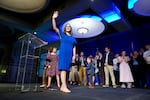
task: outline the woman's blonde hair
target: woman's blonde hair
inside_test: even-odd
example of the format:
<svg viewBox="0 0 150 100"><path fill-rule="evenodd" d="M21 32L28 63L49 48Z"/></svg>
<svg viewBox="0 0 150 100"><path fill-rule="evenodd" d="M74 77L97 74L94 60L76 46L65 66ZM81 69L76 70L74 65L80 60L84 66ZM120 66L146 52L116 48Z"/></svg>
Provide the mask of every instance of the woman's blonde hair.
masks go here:
<svg viewBox="0 0 150 100"><path fill-rule="evenodd" d="M70 29L69 34L72 35L73 33L72 32L72 28L70 24L69 23L65 24L64 31L65 35L66 33L66 26L69 25L70 27Z"/></svg>

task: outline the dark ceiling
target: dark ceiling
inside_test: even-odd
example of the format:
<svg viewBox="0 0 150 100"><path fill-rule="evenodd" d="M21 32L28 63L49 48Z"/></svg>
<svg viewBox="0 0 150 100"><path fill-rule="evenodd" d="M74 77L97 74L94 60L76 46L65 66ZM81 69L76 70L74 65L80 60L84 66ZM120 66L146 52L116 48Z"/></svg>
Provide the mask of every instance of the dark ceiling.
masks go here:
<svg viewBox="0 0 150 100"><path fill-rule="evenodd" d="M60 15L58 19L58 25L59 25L72 18L74 18L79 15L90 14L98 15L99 17L99 13L108 10L112 9L111 4L113 3L119 8L123 18L122 20L111 23L108 23L104 22L106 26L106 27L105 31L101 34L95 37L89 38L77 39L77 41L82 42L90 39L97 38L111 34L112 34L129 30L136 27L140 27L142 25L150 23L150 18L148 17L141 16L136 14L132 11L128 10L127 5L127 1L129 0L47 0L47 2L43 8L35 12L25 13L15 12L10 10L4 9L1 6L0 11L0 40L5 42L18 40L17 39L17 38L27 33L27 32L31 32L36 30L40 30L40 34L39 36L43 35L44 31L48 31L48 30L52 31L51 26L51 16L54 10L58 10L60 11Z"/></svg>
<svg viewBox="0 0 150 100"><path fill-rule="evenodd" d="M133 28L136 27L146 24L150 23L150 17L146 16L143 16L136 14L132 11L128 9L128 0L112 0L117 6L121 11L121 12L123 16L124 17L125 17L127 21Z"/></svg>

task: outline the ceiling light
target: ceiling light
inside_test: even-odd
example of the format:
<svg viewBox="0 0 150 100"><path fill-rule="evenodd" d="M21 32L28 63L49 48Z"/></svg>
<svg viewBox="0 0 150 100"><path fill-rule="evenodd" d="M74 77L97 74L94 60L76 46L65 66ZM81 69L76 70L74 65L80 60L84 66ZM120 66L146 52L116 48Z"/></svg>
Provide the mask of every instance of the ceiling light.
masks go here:
<svg viewBox="0 0 150 100"><path fill-rule="evenodd" d="M77 29L77 32L83 35L86 34L87 34L88 30L88 29L89 28L81 27Z"/></svg>
<svg viewBox="0 0 150 100"><path fill-rule="evenodd" d="M101 20L103 19L98 16L90 15L83 15L79 16L76 16L78 17L67 21L61 26L60 27L62 32L63 30L65 26L65 25L69 23L71 25L73 32L73 37L80 38L88 38L96 36L100 34L104 31L105 27L105 26L102 21L101 23Z"/></svg>

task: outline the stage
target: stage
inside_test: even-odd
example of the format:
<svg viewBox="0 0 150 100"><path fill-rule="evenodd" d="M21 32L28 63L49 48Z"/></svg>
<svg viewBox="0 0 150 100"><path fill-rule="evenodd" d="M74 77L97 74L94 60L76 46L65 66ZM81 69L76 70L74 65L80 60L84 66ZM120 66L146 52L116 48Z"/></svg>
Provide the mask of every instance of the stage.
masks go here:
<svg viewBox="0 0 150 100"><path fill-rule="evenodd" d="M150 100L150 89L136 89L138 88L126 89L118 88L114 89L110 87L108 88L103 88L99 86L95 86L95 88L94 89L90 89L86 86L69 86L69 87L72 91L72 93L63 93L57 90L55 86L54 85L53 90L48 90L38 87L37 91L20 92L15 90L15 84L0 84L0 100Z"/></svg>

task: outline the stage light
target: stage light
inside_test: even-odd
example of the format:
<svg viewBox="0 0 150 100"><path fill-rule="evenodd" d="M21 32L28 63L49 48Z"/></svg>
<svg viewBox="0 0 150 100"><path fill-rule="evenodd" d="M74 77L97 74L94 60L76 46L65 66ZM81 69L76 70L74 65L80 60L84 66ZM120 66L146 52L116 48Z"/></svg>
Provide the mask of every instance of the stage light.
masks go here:
<svg viewBox="0 0 150 100"><path fill-rule="evenodd" d="M132 9L134 6L134 4L139 0L128 0L128 9Z"/></svg>
<svg viewBox="0 0 150 100"><path fill-rule="evenodd" d="M6 69L2 69L1 72L2 74L6 74L7 73Z"/></svg>
<svg viewBox="0 0 150 100"><path fill-rule="evenodd" d="M38 33L36 31L32 33L36 35Z"/></svg>
<svg viewBox="0 0 150 100"><path fill-rule="evenodd" d="M114 11L106 11L100 14L104 19L107 23L110 23L121 19L120 15L118 14Z"/></svg>
<svg viewBox="0 0 150 100"><path fill-rule="evenodd" d="M102 21L102 18L98 16L92 15L80 15L82 16L77 16L77 18L91 18L98 21Z"/></svg>
<svg viewBox="0 0 150 100"><path fill-rule="evenodd" d="M102 18L101 18L97 16L91 16L90 18L94 19L98 21L102 21Z"/></svg>
<svg viewBox="0 0 150 100"><path fill-rule="evenodd" d="M104 11L101 13L100 12L100 17L101 15L103 19L108 23L110 23L121 19L121 15L120 11L117 6L113 3L111 4L112 6L112 10L108 10Z"/></svg>

